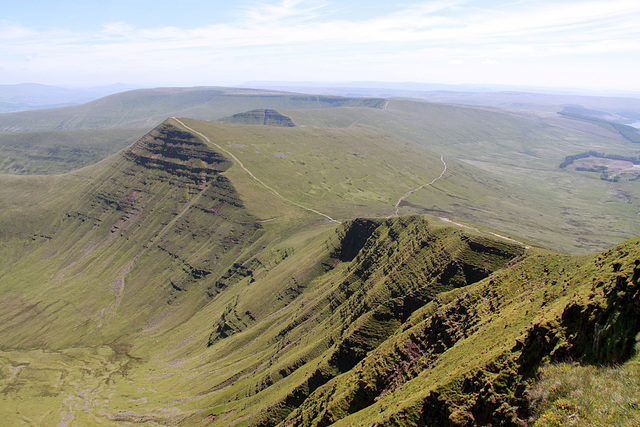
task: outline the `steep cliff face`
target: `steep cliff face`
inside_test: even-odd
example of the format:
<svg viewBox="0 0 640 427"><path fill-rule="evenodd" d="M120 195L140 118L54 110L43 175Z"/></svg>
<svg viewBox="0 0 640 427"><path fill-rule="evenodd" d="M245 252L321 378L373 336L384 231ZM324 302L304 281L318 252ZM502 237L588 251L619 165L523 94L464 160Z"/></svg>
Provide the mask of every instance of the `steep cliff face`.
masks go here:
<svg viewBox="0 0 640 427"><path fill-rule="evenodd" d="M227 118L220 120L223 121L233 123L251 124L284 127L295 127L295 124L291 118L282 114L275 110L269 109L258 109L242 113L239 113Z"/></svg>
<svg viewBox="0 0 640 427"><path fill-rule="evenodd" d="M634 239L600 255L582 258L543 254L534 254L513 260L510 265L476 284L442 294L419 310L392 336L349 371L335 378L309 396L300 407L291 413L283 425L328 425L343 420L345 425L373 424L382 425L523 425L530 416L526 391L542 363L569 360L597 363L622 362L631 355L640 324L637 314L640 310L639 284L640 240Z"/></svg>

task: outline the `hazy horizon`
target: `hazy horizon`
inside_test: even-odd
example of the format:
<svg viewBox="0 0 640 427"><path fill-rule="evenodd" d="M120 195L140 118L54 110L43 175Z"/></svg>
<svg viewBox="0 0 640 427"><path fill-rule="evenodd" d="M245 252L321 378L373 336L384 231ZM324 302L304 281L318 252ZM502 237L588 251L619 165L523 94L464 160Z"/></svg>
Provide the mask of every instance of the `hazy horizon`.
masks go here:
<svg viewBox="0 0 640 427"><path fill-rule="evenodd" d="M554 95L596 97L640 98L640 91L617 89L603 89L597 90L578 87L548 87L521 85L507 85L474 83L447 84L434 82L396 82L374 81L331 82L323 81L289 81L267 80L255 80L234 84L184 84L150 85L122 82L114 82L94 85L52 84L29 81L7 84L0 83L0 88L7 88L23 86L38 86L76 91L80 93L84 91L94 97L141 89L172 88L218 87L293 92L297 90L306 93L321 93L325 91L353 89L357 91L376 90L384 91L388 90L390 97L397 96L394 92L407 94L427 92L492 93L507 92L546 95ZM353 93L349 96L372 96Z"/></svg>

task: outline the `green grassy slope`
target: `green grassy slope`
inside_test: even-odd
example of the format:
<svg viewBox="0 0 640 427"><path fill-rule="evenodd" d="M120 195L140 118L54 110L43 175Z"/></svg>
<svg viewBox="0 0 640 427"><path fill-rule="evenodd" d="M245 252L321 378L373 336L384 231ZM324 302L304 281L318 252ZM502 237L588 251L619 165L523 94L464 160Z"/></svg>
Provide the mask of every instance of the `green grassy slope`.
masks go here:
<svg viewBox="0 0 640 427"><path fill-rule="evenodd" d="M64 205L51 208L57 215L52 221L36 223L28 217L38 215L30 208L25 216L18 208L5 219L16 228L13 232L14 248L29 245L35 247L28 256L18 258L3 274L3 294L5 298L15 295L9 308L3 314L4 319L21 319L19 324L5 330L4 346L29 346L57 348L88 340L104 343L113 328L118 337L124 325L134 329L157 309L160 301L170 301L175 293L186 289L194 282L216 270L218 261L258 230L255 221L245 213L230 184L219 173L230 165L224 158L191 141L191 135L162 127L156 133L101 165L78 172L69 192L57 191L65 196ZM185 221L202 221L204 216L212 229L184 235ZM158 283L154 289L139 290L135 285L125 286L125 276L129 274L143 276L138 282L141 287L146 280ZM137 303L123 297L125 290L134 294L141 292L148 294L148 313ZM133 316L116 316L118 310L134 310L142 321ZM138 273L138 259L156 266ZM40 329L38 339L26 338L33 329ZM40 282L39 289L32 289L24 284ZM34 238L43 242L38 245L30 244ZM63 179L55 177L52 185ZM42 202L46 207L55 203L51 202ZM29 221L24 227L19 221ZM77 184L84 176L85 182ZM46 301L46 307L38 306Z"/></svg>
<svg viewBox="0 0 640 427"><path fill-rule="evenodd" d="M2 308L1 325L5 408L16 406L16 413L35 422L42 421L74 398L74 381L82 381L81 389L94 389L95 411L72 404L64 415L83 423L109 418L133 420L136 415L117 415L131 404L128 396L151 384L145 378L154 366L185 358L197 366L218 354L239 363L250 353L252 363L262 364L266 357L280 357L282 348L278 338L285 325L307 324L295 333L302 337L308 326L308 310L282 313L320 275L355 255L363 240L335 255L340 239L326 235L336 226L279 198L251 180L242 170L235 176L244 192L250 191L269 203L252 204L249 212L226 177L230 163L194 137L167 123L128 149L96 165L69 175L46 177L3 177L2 204L3 237ZM330 335L282 356L284 365L298 366L298 357L315 360L328 346ZM153 383L159 387L157 399L144 407L153 409L158 402L176 406L168 401L176 390L175 380L185 381L181 368L168 381ZM235 337L246 343L243 331L254 324L248 336L270 332L247 351L231 354L228 349L239 345L224 339ZM312 287L320 311L330 314L331 290ZM462 286L466 281L462 259L448 270L454 277L442 286ZM191 393L193 387L204 393L216 377L202 377L181 392ZM478 272L469 277L486 274L487 266L468 261ZM98 399L117 391L110 407ZM188 405L166 419L176 419L178 413L194 414ZM327 333L344 328L339 316ZM83 363L88 374L83 380L75 374ZM281 375L268 370L264 374L277 380ZM247 382L239 383L232 393L238 393ZM221 382L230 372L223 369ZM255 351L265 345L270 351ZM266 403L278 400L267 396ZM176 348L167 355L163 350ZM354 296L350 301L363 302Z"/></svg>
<svg viewBox="0 0 640 427"><path fill-rule="evenodd" d="M340 420L339 425L471 425L493 423L500 425L519 425L529 420L530 414L525 392L541 364L547 361L579 360L591 363L615 363L626 360L632 353L640 323L633 313L638 307L638 289L640 241L636 238L598 256L571 258L535 252L479 283L439 296L438 300L417 311L404 327L351 370L314 392L299 409L291 413L283 425L327 425Z"/></svg>
<svg viewBox="0 0 640 427"><path fill-rule="evenodd" d="M103 130L49 131L0 133L0 173L9 174L58 174L67 172L91 165L105 158L130 145L147 131L140 129L110 129Z"/></svg>
<svg viewBox="0 0 640 427"><path fill-rule="evenodd" d="M547 254L493 234L422 216L395 217L394 203L407 191L437 178L444 168L440 156L371 126L331 129L310 127L282 128L170 119L131 147L95 165L67 175L40 177L0 176L0 391L0 412L6 423L104 425L129 423L202 425L274 425L278 422L311 425L339 421L353 425L378 423L483 420L491 413L507 424L527 415L523 392L542 362L569 356L591 362L621 361L630 355L639 326L632 313L637 305L639 243L636 239L600 255L576 257ZM492 194L491 180L468 183L469 167L452 161L447 166L449 185L476 194ZM345 222L338 224L308 209L315 209ZM435 191L434 202L452 197ZM373 215L383 219L353 219Z"/></svg>
<svg viewBox="0 0 640 427"><path fill-rule="evenodd" d="M305 206L322 211L339 220L363 216L389 216L395 213L394 205L403 194L438 177L444 168L440 156L387 133L371 128L334 129L306 127L287 128L218 123L183 119L184 123L197 131L209 136L211 141L233 154L260 179L277 190L281 195ZM247 175L241 168L231 171L240 187ZM251 203L258 195L247 192L244 199Z"/></svg>
<svg viewBox="0 0 640 427"><path fill-rule="evenodd" d="M14 113L0 114L0 173L23 174L43 174L62 173L90 165L127 146L170 116L184 116L203 119L216 119L258 108L326 108L344 106L355 106L378 108L384 103L382 99L300 95L260 90L199 87L201 88L168 88L148 89L125 92L109 96L81 105L69 107Z"/></svg>
<svg viewBox="0 0 640 427"><path fill-rule="evenodd" d="M593 426L603 425L632 426L640 419L640 411L638 390L640 386L640 373L639 354L623 364L616 366L581 365L577 363L560 363L547 365L541 371L541 378L531 390L530 396L536 419L535 426L572 426L576 425Z"/></svg>
<svg viewBox="0 0 640 427"><path fill-rule="evenodd" d="M492 198L490 194L462 188L443 179L434 185L432 191L415 193L406 200L402 213L425 213L483 224L565 251L585 253L601 250L640 233L638 215L640 208L640 193L634 190L634 182L624 181L610 183L600 180L600 175L557 167L566 156L590 150L625 155L638 154L635 146L612 132L602 133L601 128L591 125L579 128L565 120L547 116L419 102L407 100L390 100L385 108L377 110L346 108L327 110L283 111L299 125L348 127L365 125L382 129L451 159L459 161L474 168L464 168L467 178L457 180L468 183L482 179L483 186L501 194L500 198ZM458 200L451 200L438 211L433 205L433 191L458 196Z"/></svg>

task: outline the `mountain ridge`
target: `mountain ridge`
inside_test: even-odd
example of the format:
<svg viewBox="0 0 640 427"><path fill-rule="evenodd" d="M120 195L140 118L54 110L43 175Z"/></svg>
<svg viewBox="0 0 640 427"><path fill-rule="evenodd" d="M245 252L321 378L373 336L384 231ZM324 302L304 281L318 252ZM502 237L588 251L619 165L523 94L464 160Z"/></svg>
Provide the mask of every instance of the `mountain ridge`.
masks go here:
<svg viewBox="0 0 640 427"><path fill-rule="evenodd" d="M0 229L1 238L0 325L1 397L7 423L143 423L198 425L310 425L481 424L522 425L532 417L526 391L543 364L568 358L585 363L620 363L630 358L638 331L640 241L636 237L596 255L562 255L490 234L481 225L446 222L430 215L393 215L397 197L426 182L436 183L425 189L435 207L446 197L466 198L464 191L447 191L469 185L468 170L452 158L441 180L430 181L442 172L441 156L367 124L334 129L309 126L290 128L168 119L129 147L97 164L70 174L50 177L0 177L0 223L13 226ZM323 209L343 223L338 224L288 201ZM287 198L280 198L249 175L248 170ZM340 175L360 176L350 186ZM362 110L338 110L362 116Z"/></svg>

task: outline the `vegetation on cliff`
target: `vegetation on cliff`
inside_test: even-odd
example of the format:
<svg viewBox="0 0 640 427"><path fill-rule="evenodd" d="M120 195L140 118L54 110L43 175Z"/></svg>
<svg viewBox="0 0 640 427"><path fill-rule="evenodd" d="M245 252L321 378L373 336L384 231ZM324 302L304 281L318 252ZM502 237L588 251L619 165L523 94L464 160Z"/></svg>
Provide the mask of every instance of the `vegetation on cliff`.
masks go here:
<svg viewBox="0 0 640 427"><path fill-rule="evenodd" d="M457 206L490 206L493 180L472 181L473 169L455 161L445 162L422 147L371 126L332 129L305 127L286 128L169 119L126 149L94 165L69 174L46 177L0 177L0 391L1 411L5 423L62 424L261 425L507 425L593 419L596 415L579 408L570 385L557 392L544 385L557 380L556 365L597 378L610 368L591 368L619 364L633 370L635 339L640 330L640 238L635 238L593 255L565 255L527 244L482 225L456 222L443 216L395 215L394 204L401 195L426 183L432 214ZM399 207L410 212L428 203L418 194ZM385 109L377 108L374 113L348 110L369 119ZM323 209L343 223L328 220L315 209ZM632 398L623 404L633 411L637 403Z"/></svg>

